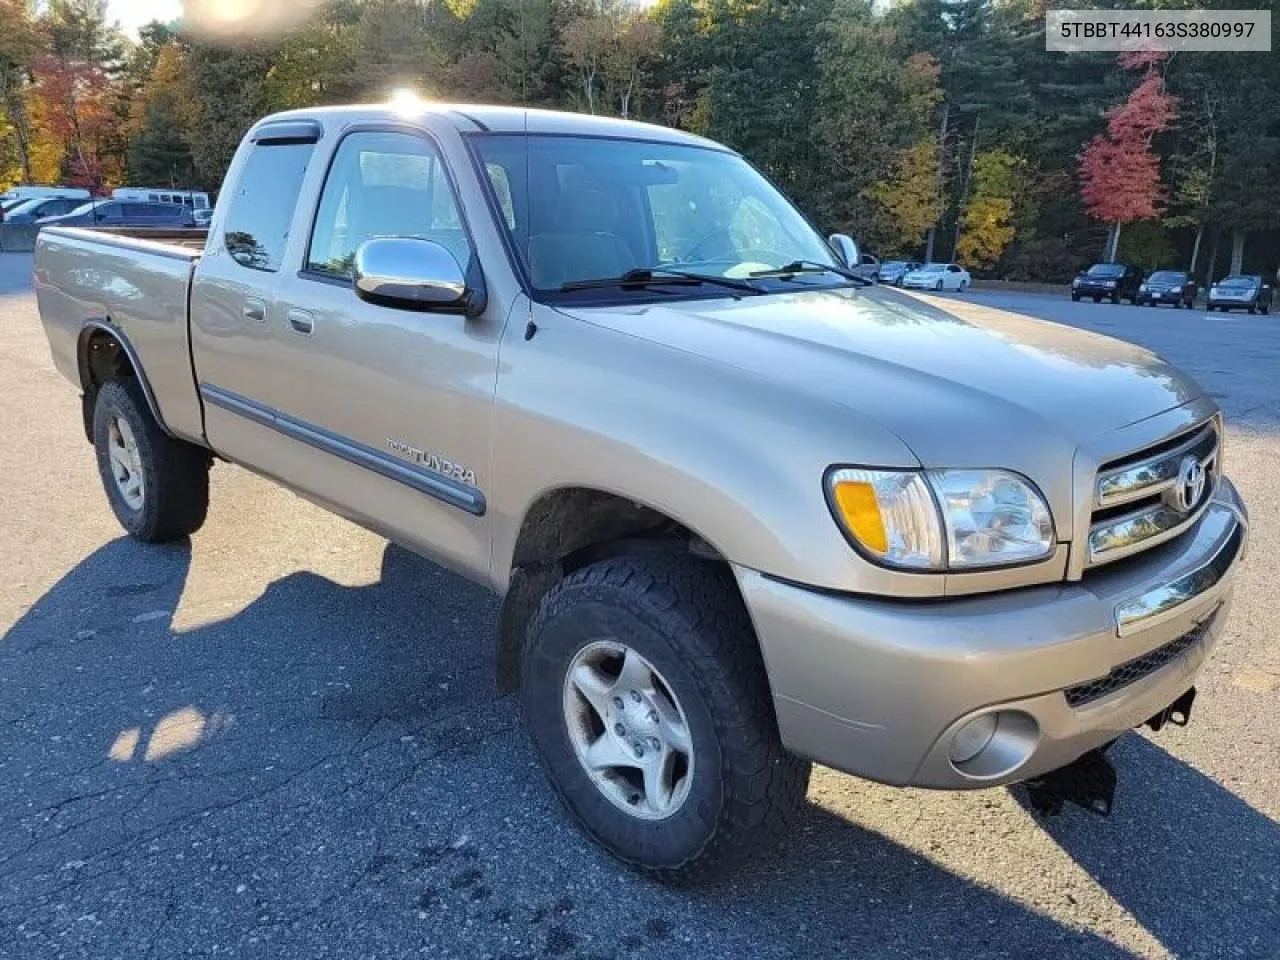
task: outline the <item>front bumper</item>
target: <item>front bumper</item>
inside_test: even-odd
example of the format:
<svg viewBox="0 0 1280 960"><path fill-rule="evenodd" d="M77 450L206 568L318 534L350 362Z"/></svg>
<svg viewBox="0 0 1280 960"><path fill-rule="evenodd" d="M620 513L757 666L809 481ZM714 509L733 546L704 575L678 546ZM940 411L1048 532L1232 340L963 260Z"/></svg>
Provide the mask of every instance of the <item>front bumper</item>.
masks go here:
<svg viewBox="0 0 1280 960"><path fill-rule="evenodd" d="M789 750L840 770L885 783L949 789L977 788L1024 780L1059 768L1157 714L1190 687L1225 622L1234 573L1247 543L1247 514L1231 483L1223 479L1211 505L1194 528L1176 540L1120 565L1091 572L1084 581L945 600L903 601L818 592L739 567L735 571L755 625L769 675L782 741ZM1012 721L1017 762L952 763L951 750L958 731L977 716L998 712Z"/></svg>
<svg viewBox="0 0 1280 960"><path fill-rule="evenodd" d="M1184 302L1189 299L1187 294L1182 291L1174 292L1166 290L1148 291L1140 291L1137 295L1138 301L1143 303L1170 304Z"/></svg>
<svg viewBox="0 0 1280 960"><path fill-rule="evenodd" d="M1221 307L1246 309L1251 307L1255 308L1259 305L1259 301L1255 298L1242 299L1232 298L1209 298L1206 303L1210 307Z"/></svg>

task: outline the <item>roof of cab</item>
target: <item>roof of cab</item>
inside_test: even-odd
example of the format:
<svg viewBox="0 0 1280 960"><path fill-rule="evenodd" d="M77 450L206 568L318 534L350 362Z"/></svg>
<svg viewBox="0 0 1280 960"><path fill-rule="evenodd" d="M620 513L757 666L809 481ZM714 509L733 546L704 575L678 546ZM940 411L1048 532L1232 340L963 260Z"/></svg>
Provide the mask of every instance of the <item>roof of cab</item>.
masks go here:
<svg viewBox="0 0 1280 960"><path fill-rule="evenodd" d="M422 102L396 105L389 103L297 109L271 115L260 120L253 129L270 122L310 119L319 122L327 134L354 124L412 122L415 117L429 114L449 121L462 133L486 132L572 135L606 137L678 143L730 152L724 145L696 135L663 126L616 118L565 112L502 106Z"/></svg>

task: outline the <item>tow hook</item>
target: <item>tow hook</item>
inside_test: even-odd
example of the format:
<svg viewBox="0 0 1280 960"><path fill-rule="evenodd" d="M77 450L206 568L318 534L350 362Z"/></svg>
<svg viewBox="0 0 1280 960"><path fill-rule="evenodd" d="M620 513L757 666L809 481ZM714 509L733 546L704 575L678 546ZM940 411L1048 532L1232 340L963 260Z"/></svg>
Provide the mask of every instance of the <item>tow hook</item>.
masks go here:
<svg viewBox="0 0 1280 960"><path fill-rule="evenodd" d="M1193 686L1166 708L1147 720L1145 724L1154 731L1159 731L1167 722L1177 726L1184 726L1188 724L1192 708L1196 695L1196 690Z"/></svg>
<svg viewBox="0 0 1280 960"><path fill-rule="evenodd" d="M1075 804L1090 812L1106 817L1111 813L1117 782L1116 770L1099 748L1085 754L1069 765L1024 783L1030 805L1035 812L1045 817L1059 814L1067 802Z"/></svg>

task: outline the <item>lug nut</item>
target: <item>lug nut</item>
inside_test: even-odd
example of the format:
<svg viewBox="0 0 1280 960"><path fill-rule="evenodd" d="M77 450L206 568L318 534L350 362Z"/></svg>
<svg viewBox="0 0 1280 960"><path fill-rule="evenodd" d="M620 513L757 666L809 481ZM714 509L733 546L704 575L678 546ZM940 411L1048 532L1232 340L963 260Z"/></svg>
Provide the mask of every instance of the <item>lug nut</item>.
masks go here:
<svg viewBox="0 0 1280 960"><path fill-rule="evenodd" d="M661 741L656 737L649 737L649 744L652 749L656 751L660 751L662 747Z"/></svg>
<svg viewBox="0 0 1280 960"><path fill-rule="evenodd" d="M620 737L625 736L626 732L625 726L621 723L617 723L614 727L614 733Z"/></svg>
<svg viewBox="0 0 1280 960"><path fill-rule="evenodd" d="M658 713L654 710L650 710L648 714L647 719L652 723L657 723L659 719Z"/></svg>
<svg viewBox="0 0 1280 960"><path fill-rule="evenodd" d="M624 702L621 697L613 697L613 703L614 707L620 710L624 708Z"/></svg>
<svg viewBox="0 0 1280 960"><path fill-rule="evenodd" d="M635 690L631 690L630 695L633 702L637 703L641 702L642 698L639 692Z"/></svg>
<svg viewBox="0 0 1280 960"><path fill-rule="evenodd" d="M645 753L645 749L642 743L637 742L634 746L635 753L638 758L642 758Z"/></svg>

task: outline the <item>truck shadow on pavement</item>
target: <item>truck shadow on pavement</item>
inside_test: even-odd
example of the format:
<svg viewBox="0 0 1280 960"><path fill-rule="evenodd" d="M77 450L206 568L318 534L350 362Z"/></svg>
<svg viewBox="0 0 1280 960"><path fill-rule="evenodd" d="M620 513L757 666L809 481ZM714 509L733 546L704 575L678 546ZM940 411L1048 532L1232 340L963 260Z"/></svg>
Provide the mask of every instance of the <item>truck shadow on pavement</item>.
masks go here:
<svg viewBox="0 0 1280 960"><path fill-rule="evenodd" d="M577 833L542 780L510 699L494 695L492 640L498 607L484 591L392 545L384 550L380 582L348 587L307 572L283 577L244 609L221 611L215 582L201 597L184 597L192 547L144 547L122 538L100 548L57 583L0 638L0 929L14 933L9 956L172 956L216 944L234 956L683 957L965 957L1130 956L1101 935L1072 928L935 864L925 856L817 806L810 807L793 842L771 858L711 887L684 889L659 886L619 866ZM1107 822L1077 812L1048 823L1051 836L1170 951L1182 956L1263 955L1276 944L1280 835L1276 825L1209 780L1143 740L1129 738L1117 751L1122 783L1117 819Z"/></svg>

